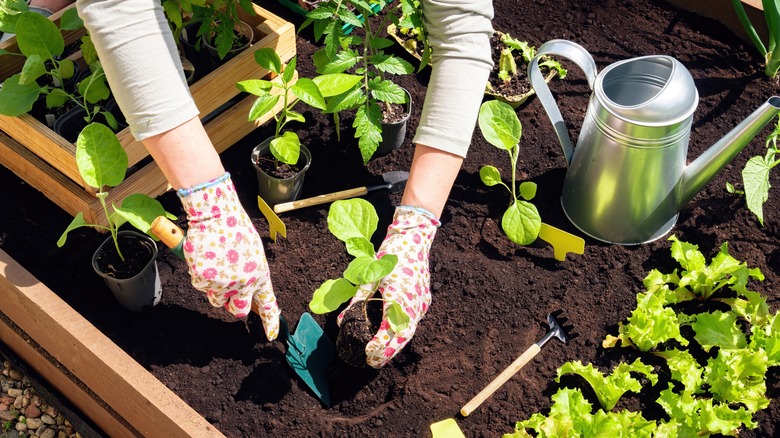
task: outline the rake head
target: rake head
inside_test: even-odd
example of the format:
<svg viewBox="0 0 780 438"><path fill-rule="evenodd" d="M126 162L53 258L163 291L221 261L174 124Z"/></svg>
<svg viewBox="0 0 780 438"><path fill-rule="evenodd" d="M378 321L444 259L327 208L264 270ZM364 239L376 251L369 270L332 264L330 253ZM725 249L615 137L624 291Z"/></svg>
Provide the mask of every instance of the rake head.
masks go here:
<svg viewBox="0 0 780 438"><path fill-rule="evenodd" d="M557 310L547 315L547 323L549 330L547 334L543 339L544 343L548 340L554 337L558 339L566 345L571 339L575 338L579 335L573 331L573 325L567 324L569 320L562 316L562 310Z"/></svg>

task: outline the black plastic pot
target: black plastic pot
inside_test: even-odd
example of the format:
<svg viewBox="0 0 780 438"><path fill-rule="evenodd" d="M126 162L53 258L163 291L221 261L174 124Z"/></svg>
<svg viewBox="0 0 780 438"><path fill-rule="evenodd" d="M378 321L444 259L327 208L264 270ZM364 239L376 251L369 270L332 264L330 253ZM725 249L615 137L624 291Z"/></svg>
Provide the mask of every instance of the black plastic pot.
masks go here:
<svg viewBox="0 0 780 438"><path fill-rule="evenodd" d="M301 170L295 175L291 177L282 179L267 174L258 164L258 158L269 154L271 138L268 138L253 149L251 156L252 163L257 173L259 195L270 206L281 203L293 201L299 198L303 185L305 174L311 163L311 155L309 151L305 146L301 145L301 151L299 160L297 165Z"/></svg>
<svg viewBox="0 0 780 438"><path fill-rule="evenodd" d="M113 293L117 301L125 308L132 311L142 311L153 307L161 300L161 284L156 262L156 258L158 253L156 244L149 236L128 230L119 232L117 237L120 241L124 239L137 239L144 248L148 249L148 259L139 273L129 278L117 278L111 273L103 272L99 267L98 260L105 252L116 251L112 237L108 237L95 252L92 259L92 266L96 273L102 277Z"/></svg>
<svg viewBox="0 0 780 438"><path fill-rule="evenodd" d="M406 134L407 122L411 113L411 96L408 90L404 89L407 95L407 101L404 106L405 108L405 115L402 121L391 123L381 123L382 129L382 140L379 144L372 158L376 158L384 156L397 149L403 144Z"/></svg>
<svg viewBox="0 0 780 438"><path fill-rule="evenodd" d="M54 131L69 142L75 143L79 134L88 123L83 119L86 115L86 111L81 107L74 107L55 120L54 127Z"/></svg>

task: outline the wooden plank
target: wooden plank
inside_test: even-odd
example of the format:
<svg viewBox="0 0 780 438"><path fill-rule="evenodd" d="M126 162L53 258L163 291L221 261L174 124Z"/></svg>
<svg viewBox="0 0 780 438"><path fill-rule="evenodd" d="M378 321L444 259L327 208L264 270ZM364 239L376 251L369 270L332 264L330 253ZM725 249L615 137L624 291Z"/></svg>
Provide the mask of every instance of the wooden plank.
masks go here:
<svg viewBox="0 0 780 438"><path fill-rule="evenodd" d="M138 433L90 390L64 369L57 361L40 349L36 342L29 337L19 332L18 328L7 316L0 313L0 340L12 350L41 376L45 378L48 383L71 402L85 416L105 431L111 431L111 436L118 437L136 437ZM0 290L4 290L1 285Z"/></svg>
<svg viewBox="0 0 780 438"><path fill-rule="evenodd" d="M11 317L15 324L92 391L143 436L188 437L222 437L221 433L176 395L14 260L0 249L0 292L4 298L0 302L0 312ZM87 406L84 412L96 416L92 420L113 435L114 431L106 419L91 407ZM41 371L48 372L52 369L44 366ZM55 381L62 377L50 376Z"/></svg>

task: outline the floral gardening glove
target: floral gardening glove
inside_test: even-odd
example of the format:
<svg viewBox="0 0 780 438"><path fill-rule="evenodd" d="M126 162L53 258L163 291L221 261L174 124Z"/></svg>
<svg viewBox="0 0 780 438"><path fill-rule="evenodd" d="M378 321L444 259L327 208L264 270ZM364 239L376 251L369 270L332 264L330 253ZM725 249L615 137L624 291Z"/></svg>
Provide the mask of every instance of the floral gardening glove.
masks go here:
<svg viewBox="0 0 780 438"><path fill-rule="evenodd" d="M375 368L380 368L388 362L410 341L416 330L417 325L426 313L431 302L429 260L430 247L440 222L428 211L412 207L400 206L396 208L393 222L389 225L387 234L376 255L377 260L385 254L395 254L399 259L393 271L379 281L378 290L384 299L383 308L383 319L377 333L366 346L367 364ZM386 316L389 307L392 301L397 302L409 318L409 325L399 333L393 332ZM376 285L361 285L348 307L369 298ZM340 327L347 309L339 315L337 321Z"/></svg>
<svg viewBox="0 0 780 438"><path fill-rule="evenodd" d="M183 249L184 256L195 288L206 293L211 304L216 307L224 306L229 312L239 318L247 317L254 301L262 320L267 339L272 340L278 336L280 311L274 294L261 238L240 203L228 172L217 179L189 189L181 189L177 191L188 216L188 229Z"/></svg>

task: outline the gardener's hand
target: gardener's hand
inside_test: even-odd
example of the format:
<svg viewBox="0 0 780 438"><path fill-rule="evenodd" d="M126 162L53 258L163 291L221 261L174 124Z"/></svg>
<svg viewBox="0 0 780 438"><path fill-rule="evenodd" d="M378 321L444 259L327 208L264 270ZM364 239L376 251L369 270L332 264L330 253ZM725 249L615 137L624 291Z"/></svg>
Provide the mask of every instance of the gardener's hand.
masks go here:
<svg viewBox="0 0 780 438"><path fill-rule="evenodd" d="M393 222L389 225L387 234L376 255L379 259L385 254L395 254L399 259L393 271L379 282L378 289L384 299L383 308L383 319L377 333L366 346L367 364L375 368L380 368L388 362L410 341L416 330L417 325L426 313L431 301L429 263L429 250L440 222L433 214L422 209L401 206L396 209ZM396 334L390 327L386 314L391 302L397 302L410 319L408 327ZM376 284L361 286L349 306L369 298ZM339 315L337 322L341 325L346 310Z"/></svg>
<svg viewBox="0 0 780 438"><path fill-rule="evenodd" d="M211 304L216 307L224 306L229 312L239 318L247 317L254 301L262 320L266 336L270 340L276 339L279 331L279 310L273 290L263 246L259 235L239 201L229 174L225 173L221 178L189 189L181 189L177 191L188 216L188 229L183 249L185 259L195 288L206 293Z"/></svg>

